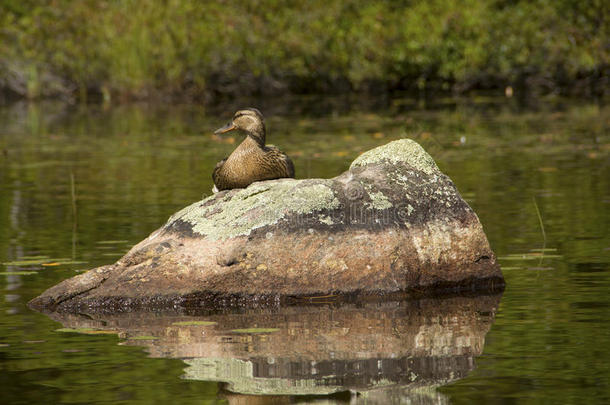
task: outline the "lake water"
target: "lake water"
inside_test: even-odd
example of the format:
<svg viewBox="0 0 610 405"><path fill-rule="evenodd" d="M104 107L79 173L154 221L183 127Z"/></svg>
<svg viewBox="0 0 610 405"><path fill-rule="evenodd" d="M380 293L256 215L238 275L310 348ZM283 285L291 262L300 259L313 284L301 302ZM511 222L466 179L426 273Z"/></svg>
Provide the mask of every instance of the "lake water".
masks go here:
<svg viewBox="0 0 610 405"><path fill-rule="evenodd" d="M236 106L205 108L200 106L146 105L72 107L54 103L0 105L0 341L1 403L108 404L192 403L267 404L299 403L442 404L499 403L610 403L610 107L590 101L549 100L523 103L496 99L417 101L406 98L372 100L326 98L254 103L267 115L268 141L281 147L295 162L298 177L331 177L343 172L361 151L407 136L423 144L478 214L508 282L503 295L370 303L303 302L285 308L170 311L92 316L85 314L51 318L28 309L27 302L47 288L86 269L113 262L166 221L173 212L211 193L211 169L241 141L238 137L210 135L230 118Z"/></svg>

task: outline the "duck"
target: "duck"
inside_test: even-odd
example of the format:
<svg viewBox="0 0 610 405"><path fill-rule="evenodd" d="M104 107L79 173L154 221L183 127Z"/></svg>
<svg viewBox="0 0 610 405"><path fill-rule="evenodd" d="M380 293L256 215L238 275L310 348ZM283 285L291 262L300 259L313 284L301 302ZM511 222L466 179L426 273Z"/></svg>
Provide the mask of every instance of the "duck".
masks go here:
<svg viewBox="0 0 610 405"><path fill-rule="evenodd" d="M285 178L294 178L295 174L294 164L290 158L276 147L271 145L266 145L266 132L263 115L257 108L245 108L236 112L230 122L213 133L218 135L227 133L236 130L247 136L230 155L216 164L212 174L214 185L214 192L239 188L244 188L257 181Z"/></svg>

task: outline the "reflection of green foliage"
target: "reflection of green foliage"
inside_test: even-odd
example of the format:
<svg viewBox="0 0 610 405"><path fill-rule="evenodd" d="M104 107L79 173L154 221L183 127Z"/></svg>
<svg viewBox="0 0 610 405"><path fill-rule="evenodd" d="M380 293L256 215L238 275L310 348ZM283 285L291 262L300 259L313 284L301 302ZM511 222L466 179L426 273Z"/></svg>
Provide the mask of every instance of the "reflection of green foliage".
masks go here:
<svg viewBox="0 0 610 405"><path fill-rule="evenodd" d="M11 1L2 2L0 10L0 82L17 92L32 97L70 92L85 95L90 89L109 97L110 93L144 98L158 92L185 97L196 97L211 91L253 93L271 86L288 87L297 91L336 88L391 87L426 87L437 82L464 88L491 80L501 84L525 85L524 80L531 78L529 85L549 86L568 82L584 75L593 75L609 63L607 39L610 35L608 24L604 20L604 0L582 2L575 0L518 2L473 0L441 0L410 2L319 0L288 4L277 0L262 0L252 4L240 1L134 1L60 0L49 3Z"/></svg>

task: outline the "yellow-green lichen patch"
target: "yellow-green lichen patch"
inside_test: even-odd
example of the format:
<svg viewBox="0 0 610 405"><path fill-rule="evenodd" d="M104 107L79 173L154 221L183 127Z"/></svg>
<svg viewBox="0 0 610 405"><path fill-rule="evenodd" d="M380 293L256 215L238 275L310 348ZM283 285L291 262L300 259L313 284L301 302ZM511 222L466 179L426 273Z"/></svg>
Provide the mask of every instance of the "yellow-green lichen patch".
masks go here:
<svg viewBox="0 0 610 405"><path fill-rule="evenodd" d="M381 192L374 192L368 194L371 199L371 203L367 203L368 207L375 209L381 210L391 208L393 205L389 199Z"/></svg>
<svg viewBox="0 0 610 405"><path fill-rule="evenodd" d="M172 325L177 326L210 326L218 324L216 323L218 322L208 321L180 321L178 322L173 322Z"/></svg>
<svg viewBox="0 0 610 405"><path fill-rule="evenodd" d="M129 340L155 340L159 339L158 337L149 335L141 335L143 336L138 336L128 337Z"/></svg>
<svg viewBox="0 0 610 405"><path fill-rule="evenodd" d="M249 235L253 230L276 223L288 215L303 215L337 208L340 204L329 184L328 180L294 180L288 181L257 183L234 194L229 199L226 195L222 201L210 201L213 197L191 205L176 214L169 220L168 225L175 221L180 220L190 224L194 233L216 240L225 239L243 235Z"/></svg>
<svg viewBox="0 0 610 405"><path fill-rule="evenodd" d="M394 163L398 163L403 162L408 164L417 169L429 174L433 174L439 170L433 158L416 142L410 139L401 139L376 148L366 152L354 160L350 166L350 170L358 167L380 162L384 160Z"/></svg>
<svg viewBox="0 0 610 405"><path fill-rule="evenodd" d="M281 329L275 328L245 328L243 329L235 329L231 330L232 332L239 333L249 334L256 333L271 333L279 331Z"/></svg>
<svg viewBox="0 0 610 405"><path fill-rule="evenodd" d="M333 219L330 216L326 215L321 215L318 217L318 221L327 225L333 225L334 223Z"/></svg>

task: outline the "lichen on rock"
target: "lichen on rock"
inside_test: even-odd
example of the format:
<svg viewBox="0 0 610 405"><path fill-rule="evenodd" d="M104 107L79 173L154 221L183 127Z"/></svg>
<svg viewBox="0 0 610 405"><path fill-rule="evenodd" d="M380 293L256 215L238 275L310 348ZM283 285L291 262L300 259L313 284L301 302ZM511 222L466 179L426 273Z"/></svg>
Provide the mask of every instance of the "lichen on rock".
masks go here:
<svg viewBox="0 0 610 405"><path fill-rule="evenodd" d="M410 139L401 139L389 143L366 152L361 155L352 162L350 169L351 170L357 167L365 166L374 163L378 163L384 160L396 164L401 162L406 163L415 168L427 174L432 174L439 171L438 167L432 157L416 142Z"/></svg>
<svg viewBox="0 0 610 405"><path fill-rule="evenodd" d="M239 190L233 194L228 193L223 199L222 204L214 203L218 196L211 196L204 200L193 204L171 217L166 227L177 221L186 222L192 226L192 232L201 236L205 236L211 240L225 239L243 235L248 235L255 229L275 224L289 214L308 214L323 210L327 211L338 207L339 203L327 180L309 180L307 184L300 184L304 181L291 180L278 181L270 187L266 182L254 183L248 188Z"/></svg>
<svg viewBox="0 0 610 405"><path fill-rule="evenodd" d="M386 209L394 207L392 203L382 192L372 192L368 194L372 202L366 204L371 208L381 210Z"/></svg>

